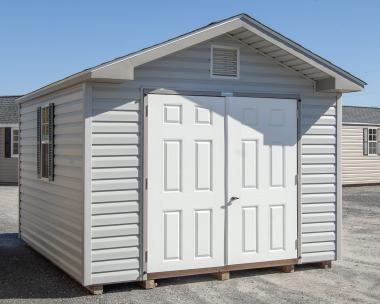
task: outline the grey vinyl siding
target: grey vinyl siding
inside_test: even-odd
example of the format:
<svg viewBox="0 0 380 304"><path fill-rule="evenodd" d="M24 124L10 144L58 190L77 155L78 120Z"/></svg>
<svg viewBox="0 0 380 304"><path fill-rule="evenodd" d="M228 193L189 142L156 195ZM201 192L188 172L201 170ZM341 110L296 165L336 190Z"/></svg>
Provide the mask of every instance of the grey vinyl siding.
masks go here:
<svg viewBox="0 0 380 304"><path fill-rule="evenodd" d="M18 159L17 157L5 158L5 128L0 128L0 184L17 184L18 180Z"/></svg>
<svg viewBox="0 0 380 304"><path fill-rule="evenodd" d="M132 96L127 93L118 95L117 92L98 85L93 85L92 97L92 182L91 235L91 284L137 280L140 274L139 269L139 205L139 130L139 96Z"/></svg>
<svg viewBox="0 0 380 304"><path fill-rule="evenodd" d="M82 86L80 85L51 94L22 104L20 113L20 230L22 239L57 265L78 281L83 283L83 140L83 95ZM36 131L37 107L50 103L55 103L55 178L52 182L40 180L37 175L37 138Z"/></svg>
<svg viewBox="0 0 380 304"><path fill-rule="evenodd" d="M303 98L302 111L302 155L301 160L302 162L301 177L302 182L301 191L301 262L304 263L331 260L336 259L336 212L337 208L336 203L337 199L336 168L336 146L337 122L336 115L337 111L336 106L336 97L315 97Z"/></svg>
<svg viewBox="0 0 380 304"><path fill-rule="evenodd" d="M284 94L300 94L302 101L302 163L303 177L302 188L302 262L310 262L335 259L335 235L336 185L336 123L335 94L315 94L314 83L301 77L296 73L280 66L268 59L239 44L227 37L223 36L143 65L135 69L135 80L119 84L94 84L93 93L93 115L92 130L93 134L92 163L92 227L91 231L92 261L92 283L108 283L120 281L132 281L140 278L141 256L141 210L142 202L140 194L142 179L140 170L142 125L140 120L141 88L157 88L198 91L277 93ZM210 79L210 48L212 44L235 46L240 47L240 79Z"/></svg>
<svg viewBox="0 0 380 304"><path fill-rule="evenodd" d="M363 184L380 183L380 155L363 155L363 128L372 128L376 129L380 128L380 125L367 125L343 124L342 129L342 173L343 185Z"/></svg>

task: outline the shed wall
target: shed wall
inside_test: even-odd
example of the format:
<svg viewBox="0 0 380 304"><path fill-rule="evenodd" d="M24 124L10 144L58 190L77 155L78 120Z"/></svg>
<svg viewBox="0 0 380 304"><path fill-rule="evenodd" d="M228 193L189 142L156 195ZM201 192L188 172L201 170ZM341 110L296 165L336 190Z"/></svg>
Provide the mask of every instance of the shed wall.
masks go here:
<svg viewBox="0 0 380 304"><path fill-rule="evenodd" d="M301 254L301 262L305 263L336 259L337 236L336 232L337 214L337 176L336 172L337 168L336 164L337 160L337 118L336 97L328 97L304 96L302 99L302 137L301 160L302 164L301 173Z"/></svg>
<svg viewBox="0 0 380 304"><path fill-rule="evenodd" d="M0 128L0 184L4 183L5 184L17 184L18 180L18 158L16 157L9 158L5 158L5 128Z"/></svg>
<svg viewBox="0 0 380 304"><path fill-rule="evenodd" d="M92 170L91 175L92 179L91 238L91 284L134 280L138 279L140 273L139 266L139 248L140 240L139 213L140 209L139 198L139 180L141 176L139 172L139 136L140 132L139 123L139 92L121 91L123 92L114 91L114 86L104 86L94 85L92 95Z"/></svg>
<svg viewBox="0 0 380 304"><path fill-rule="evenodd" d="M298 94L302 97L302 221L301 226L302 238L300 243L302 262L312 262L335 259L336 237L336 96L329 94L315 94L312 82L301 77L297 74L280 66L227 37L223 36L157 60L135 69L135 80L122 84L93 84L92 159L92 212L91 245L92 249L91 278L92 284L136 280L140 278L140 269L142 261L141 246L142 225L141 220L142 202L140 193L143 182L140 165L142 156L141 139L142 126L140 116L141 88L158 88L197 91L202 91ZM210 48L212 44L235 46L240 48L241 71L239 80L219 79L211 79L209 70Z"/></svg>
<svg viewBox="0 0 380 304"><path fill-rule="evenodd" d="M22 104L20 113L20 230L22 239L60 267L78 281L83 282L83 140L83 94L82 85L52 93L51 94ZM53 182L40 180L37 175L37 138L36 134L37 118L37 107L51 102L55 103L55 177Z"/></svg>
<svg viewBox="0 0 380 304"><path fill-rule="evenodd" d="M343 124L342 129L342 176L344 185L380 183L380 155L363 155L363 128L372 128L379 129L380 125L363 125Z"/></svg>

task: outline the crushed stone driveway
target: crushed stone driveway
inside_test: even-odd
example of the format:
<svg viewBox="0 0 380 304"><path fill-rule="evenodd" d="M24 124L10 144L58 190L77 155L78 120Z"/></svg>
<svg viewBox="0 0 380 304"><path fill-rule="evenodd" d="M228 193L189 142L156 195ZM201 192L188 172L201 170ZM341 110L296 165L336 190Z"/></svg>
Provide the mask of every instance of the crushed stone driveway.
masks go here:
<svg viewBox="0 0 380 304"><path fill-rule="evenodd" d="M14 186L0 186L0 238L2 233L13 233L18 231L18 187Z"/></svg>
<svg viewBox="0 0 380 304"><path fill-rule="evenodd" d="M343 259L333 263L332 269L318 269L312 266L297 266L295 273L281 273L275 269L256 270L233 272L230 280L221 282L208 275L183 278L159 280L157 288L150 290L142 290L135 284L122 284L106 286L104 295L91 296L73 280L41 256L25 245L17 236L17 189L13 187L0 187L1 230L0 235L0 303L170 303L277 303L380 303L380 186L371 187L356 187L344 188L343 194L344 198L343 219L344 226L343 243Z"/></svg>

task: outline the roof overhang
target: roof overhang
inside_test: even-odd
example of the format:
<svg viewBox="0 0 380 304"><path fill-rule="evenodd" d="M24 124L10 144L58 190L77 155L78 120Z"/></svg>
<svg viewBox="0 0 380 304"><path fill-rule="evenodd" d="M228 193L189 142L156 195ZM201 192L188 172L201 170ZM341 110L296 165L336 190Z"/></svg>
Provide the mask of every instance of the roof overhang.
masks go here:
<svg viewBox="0 0 380 304"><path fill-rule="evenodd" d="M359 91L363 89L366 83L354 76L271 29L245 14L241 14L209 25L194 31L159 44L83 71L23 96L16 101L20 103L51 92L55 90L85 81L122 82L134 79L134 71L136 67L222 35L226 35L255 51L271 59L281 65L296 72L301 76L315 82L316 91L342 93Z"/></svg>
<svg viewBox="0 0 380 304"><path fill-rule="evenodd" d="M380 126L380 123L372 123L356 122L346 122L342 121L342 125L346 125L361 126L376 126L376 127Z"/></svg>
<svg viewBox="0 0 380 304"><path fill-rule="evenodd" d="M0 128L16 128L18 127L18 123L1 123L0 121Z"/></svg>

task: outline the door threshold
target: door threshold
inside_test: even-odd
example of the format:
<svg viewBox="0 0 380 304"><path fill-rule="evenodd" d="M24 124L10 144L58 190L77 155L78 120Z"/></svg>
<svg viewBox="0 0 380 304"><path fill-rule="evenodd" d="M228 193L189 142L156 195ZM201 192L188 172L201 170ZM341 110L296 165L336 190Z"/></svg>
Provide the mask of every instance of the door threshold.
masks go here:
<svg viewBox="0 0 380 304"><path fill-rule="evenodd" d="M232 271L241 270L256 269L263 268L278 267L298 264L298 259L284 259L286 260L281 260L261 262L250 263L229 265L217 267L202 268L170 271L147 273L147 279L150 280L178 277L206 274L221 273Z"/></svg>

